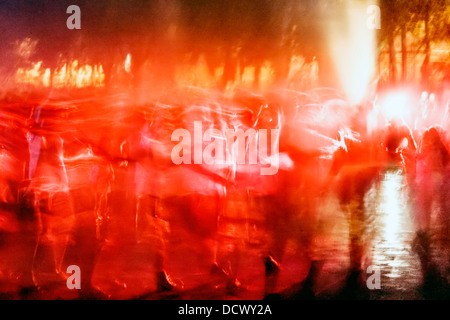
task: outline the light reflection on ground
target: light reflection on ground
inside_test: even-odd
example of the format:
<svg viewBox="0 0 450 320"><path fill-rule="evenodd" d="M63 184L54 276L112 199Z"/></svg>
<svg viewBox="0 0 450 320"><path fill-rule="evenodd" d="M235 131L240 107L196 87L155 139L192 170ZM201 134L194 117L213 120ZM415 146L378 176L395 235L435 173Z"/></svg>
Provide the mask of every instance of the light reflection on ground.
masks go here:
<svg viewBox="0 0 450 320"><path fill-rule="evenodd" d="M396 171L388 171L384 175L374 201L370 206L375 206L375 213L374 228L379 229L373 241L372 254L373 264L381 268L382 278L383 276L382 286L386 289L390 288L400 290L410 290L421 282L420 266L418 260L411 250L411 243L414 236L414 228L408 200L408 190L405 186L404 173L400 170Z"/></svg>

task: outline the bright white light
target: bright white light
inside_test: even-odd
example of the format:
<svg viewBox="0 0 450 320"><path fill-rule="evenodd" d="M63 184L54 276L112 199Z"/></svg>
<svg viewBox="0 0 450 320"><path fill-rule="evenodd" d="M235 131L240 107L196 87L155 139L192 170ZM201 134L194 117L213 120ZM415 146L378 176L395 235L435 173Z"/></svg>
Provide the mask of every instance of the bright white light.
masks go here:
<svg viewBox="0 0 450 320"><path fill-rule="evenodd" d="M401 197L401 193L400 189L402 185L402 181L403 177L401 175L388 173L385 177L382 187L382 196L381 209L384 214L384 239L394 247L396 246L398 239L398 233L400 232L401 226L400 216L402 208Z"/></svg>
<svg viewBox="0 0 450 320"><path fill-rule="evenodd" d="M126 59L124 64L124 68L127 73L130 73L131 69L131 55L129 54L127 54Z"/></svg>
<svg viewBox="0 0 450 320"><path fill-rule="evenodd" d="M382 98L380 102L381 111L384 117L390 120L395 118L405 120L410 116L412 104L412 100L410 95L406 92L402 91L394 91L389 93Z"/></svg>
<svg viewBox="0 0 450 320"><path fill-rule="evenodd" d="M373 253L373 265L383 266L383 274L390 278L398 278L407 279L407 282L402 282L401 286L408 285L411 280L415 281L414 275L409 273L410 271L420 267L417 260L410 258L410 244L414 235L414 227L411 216L410 208L405 200L404 179L405 177L401 170L397 171L391 170L385 173L380 185L379 192L375 199L376 207L376 220L374 225L377 230L374 242ZM398 288L398 282L394 285ZM386 283L387 287L390 284Z"/></svg>
<svg viewBox="0 0 450 320"><path fill-rule="evenodd" d="M342 3L345 7L344 16L329 22L329 26L327 34L329 47L342 87L346 94L348 99L351 104L356 104L361 102L367 94L371 80L375 72L375 62L376 45L375 30L367 28L367 3L354 0L348 0Z"/></svg>
<svg viewBox="0 0 450 320"><path fill-rule="evenodd" d="M426 101L428 97L428 93L425 91L423 92L422 92L421 96L421 100L424 101Z"/></svg>

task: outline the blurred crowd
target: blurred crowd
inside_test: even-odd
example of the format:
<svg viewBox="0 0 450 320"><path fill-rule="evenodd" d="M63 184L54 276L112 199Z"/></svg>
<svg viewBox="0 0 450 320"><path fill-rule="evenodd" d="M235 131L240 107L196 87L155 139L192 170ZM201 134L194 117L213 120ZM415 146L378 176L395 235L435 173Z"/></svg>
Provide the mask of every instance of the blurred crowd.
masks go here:
<svg viewBox="0 0 450 320"><path fill-rule="evenodd" d="M326 262L320 244L323 227L323 204L326 197L334 197L345 214L348 228L348 240L340 245L347 247L348 259L346 288L364 292L367 275L365 271L370 250L366 232L370 215L366 203L369 190L379 185L387 172L399 172L411 207L415 233L411 246L420 261L424 290L446 285L450 269L449 238L450 174L448 128L448 106L436 97L418 96L402 115L395 104L385 107L380 97L372 97L358 105L349 105L339 93L329 89L318 89L305 93L283 90L262 95L240 89L231 94L189 88L144 102L138 102L125 95L71 99L64 97L56 99L6 94L0 103L0 253L0 285L13 279L20 284L20 297L24 298L50 290L53 285L66 285L68 265L79 265L82 274L79 295L83 298L106 299L111 296L93 285L92 280L100 253L108 244L141 245L152 264L156 292L183 291L183 279L174 279L167 267L171 240L179 233L190 234L186 247L194 248L205 266L204 275L215 285L223 285L229 295L238 295L246 286L241 280L242 263L249 245L258 246L264 271L264 297L275 298L281 289L277 284L288 244L293 241L301 246L302 262L307 261L310 271L294 280L299 282L297 297L315 297L315 284ZM275 175L261 175L260 168L268 165L267 159L260 158L256 164L234 162L223 164L174 164L170 155L177 142L172 141L172 132L181 128L194 132L194 121L202 121L204 131L213 128L222 133L227 129L277 129L279 133L268 144L276 146L268 156L277 156L278 170Z"/></svg>

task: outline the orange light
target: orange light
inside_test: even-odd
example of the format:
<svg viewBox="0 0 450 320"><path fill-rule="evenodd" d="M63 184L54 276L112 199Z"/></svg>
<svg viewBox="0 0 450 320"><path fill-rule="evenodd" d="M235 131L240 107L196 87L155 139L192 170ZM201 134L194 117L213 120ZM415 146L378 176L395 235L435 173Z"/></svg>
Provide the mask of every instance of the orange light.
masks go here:
<svg viewBox="0 0 450 320"><path fill-rule="evenodd" d="M131 71L131 55L129 54L127 54L126 59L124 64L124 68L127 73L130 73Z"/></svg>
<svg viewBox="0 0 450 320"><path fill-rule="evenodd" d="M18 68L15 75L15 80L16 84L27 85L38 87L49 87L62 88L66 87L71 88L100 87L104 86L105 77L102 66L101 64L92 66L87 64L80 66L77 59L68 64L66 63L52 71L50 68L42 68L43 62L41 61L32 64L32 67L28 68Z"/></svg>

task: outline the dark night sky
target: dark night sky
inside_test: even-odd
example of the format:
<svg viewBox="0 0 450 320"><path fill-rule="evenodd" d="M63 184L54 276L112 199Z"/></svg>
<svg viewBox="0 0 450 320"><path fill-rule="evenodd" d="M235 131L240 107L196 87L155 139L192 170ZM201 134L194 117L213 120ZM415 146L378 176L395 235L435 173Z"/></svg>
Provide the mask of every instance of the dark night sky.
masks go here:
<svg viewBox="0 0 450 320"><path fill-rule="evenodd" d="M47 57L53 55L71 45L80 34L80 32L66 29L66 21L69 16L66 12L68 5L73 4L73 1L59 1L43 0L39 1L21 0L3 0L0 4L0 41L2 45L1 53L3 58L9 58L14 48L14 42L28 37L39 40L37 48L38 54ZM82 16L87 24L90 14L86 11L81 14L87 17Z"/></svg>
<svg viewBox="0 0 450 320"><path fill-rule="evenodd" d="M314 0L299 0L225 0L57 0L0 0L0 56L2 69L8 64L13 70L17 67L14 63L14 43L27 37L38 41L33 61L44 60L44 64L50 67L55 66L60 55L69 59L88 57L91 63L104 62L117 56L125 56L127 52L132 52L143 59L150 56L164 59L168 52L176 50L181 53L188 52L192 50L214 52L218 48L232 44L244 45L254 51L250 56L261 55L275 57L283 46L282 42L289 29L289 23L301 24L298 47L312 57L320 46L318 20L314 12L317 6ZM75 4L81 8L81 30L69 30L66 26L66 20L71 15L66 13L67 7ZM293 16L289 8L300 5L304 7L300 16ZM168 36L173 25L176 25L176 39L172 39Z"/></svg>
<svg viewBox="0 0 450 320"><path fill-rule="evenodd" d="M28 0L1 0L0 5L0 42L2 47L0 55L4 58L10 55L15 41L28 37L39 40L36 54L51 60L55 55L82 50L89 47L97 51L108 50L112 47L128 46L132 43L138 43L143 40L151 37L158 39L159 34L165 32L174 18L170 5L175 0L94 0L58 0L42 0L38 1ZM69 30L66 26L66 20L71 15L66 13L67 7L74 4L81 8L81 30Z"/></svg>
<svg viewBox="0 0 450 320"><path fill-rule="evenodd" d="M38 49L46 51L60 51L69 45L73 45L80 37L99 40L104 38L125 37L148 34L155 37L166 31L171 22L177 22L181 19L185 25L194 25L208 29L208 22L202 19L209 14L209 10L217 10L210 14L219 20L224 17L224 11L232 12L232 21L224 21L232 24L237 25L248 16L255 13L255 7L260 12L256 12L262 19L256 20L260 25L269 24L270 17L275 15L268 11L282 4L283 0L273 2L266 0L248 0L245 4L253 2L253 6L243 6L241 1L205 0L76 0L1 0L0 5L0 40L3 45L3 51L13 41L27 37L37 38L40 42ZM78 5L81 9L82 30L67 30L66 21L69 16L66 12L67 7L73 4ZM270 32L275 28L262 26L261 35ZM234 12L228 9L233 1L240 6ZM222 2L222 8L217 4ZM248 11L243 12L242 7Z"/></svg>

